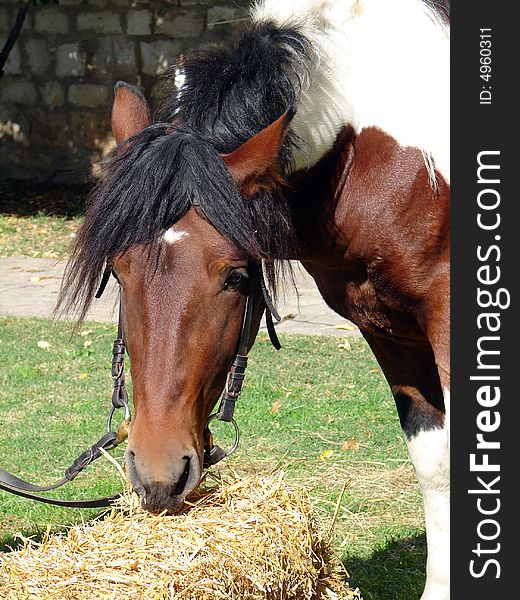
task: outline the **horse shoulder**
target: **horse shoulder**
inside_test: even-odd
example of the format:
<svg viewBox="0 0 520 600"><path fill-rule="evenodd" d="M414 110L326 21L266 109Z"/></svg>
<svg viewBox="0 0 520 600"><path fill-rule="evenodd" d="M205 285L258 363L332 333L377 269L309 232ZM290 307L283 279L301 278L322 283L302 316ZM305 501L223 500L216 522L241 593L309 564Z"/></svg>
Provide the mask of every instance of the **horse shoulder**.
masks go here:
<svg viewBox="0 0 520 600"><path fill-rule="evenodd" d="M308 187L301 204L307 207L307 229L317 226L312 224L319 221L314 237L313 249L304 264L315 279L326 302L337 312L352 320L365 330L401 333L415 338L426 335L418 314L429 318L425 303L441 305L449 291L449 188L440 175L433 187L421 152L417 148L402 147L391 136L376 128L367 128L355 137L343 141L343 148L325 163L315 167L314 178L318 183ZM321 211L320 220L315 219L318 204ZM317 188L324 190L320 198L315 197ZM300 226L306 219L299 215Z"/></svg>

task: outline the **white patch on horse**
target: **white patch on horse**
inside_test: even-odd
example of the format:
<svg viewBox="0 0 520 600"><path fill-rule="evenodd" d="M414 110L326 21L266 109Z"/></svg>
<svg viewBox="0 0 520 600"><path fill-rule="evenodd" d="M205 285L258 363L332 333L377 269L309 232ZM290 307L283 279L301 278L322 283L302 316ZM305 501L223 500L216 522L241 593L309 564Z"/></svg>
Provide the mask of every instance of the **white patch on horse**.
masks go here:
<svg viewBox="0 0 520 600"><path fill-rule="evenodd" d="M410 439L406 439L410 456L423 494L428 550L426 587L420 600L449 600L450 594L450 471L449 444L449 432L446 428L422 431Z"/></svg>
<svg viewBox="0 0 520 600"><path fill-rule="evenodd" d="M165 231L162 240L169 244L174 244L181 240L185 238L189 235L186 231L178 230L174 230L176 228L172 227Z"/></svg>
<svg viewBox="0 0 520 600"><path fill-rule="evenodd" d="M449 184L450 174L449 138L450 132L450 113L449 28L427 3L419 0L287 0L260 0L253 10L253 21L273 21L279 25L296 27L308 38L315 53L293 123L294 132L308 144L307 153L296 157L296 168L313 166L333 145L342 127L350 124L357 133L369 126L378 127L393 137L402 146L416 147L422 151L430 178L435 181L434 166Z"/></svg>

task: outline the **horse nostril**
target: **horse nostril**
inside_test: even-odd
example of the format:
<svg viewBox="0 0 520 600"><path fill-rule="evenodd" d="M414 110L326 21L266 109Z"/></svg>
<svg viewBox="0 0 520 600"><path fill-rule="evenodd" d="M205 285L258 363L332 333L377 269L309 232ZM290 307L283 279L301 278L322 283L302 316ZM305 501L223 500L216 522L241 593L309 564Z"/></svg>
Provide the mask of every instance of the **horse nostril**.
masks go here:
<svg viewBox="0 0 520 600"><path fill-rule="evenodd" d="M190 467L191 457L187 456L182 457L186 462L184 469L176 485L174 490L174 494L180 496L184 490L189 477L190 471Z"/></svg>

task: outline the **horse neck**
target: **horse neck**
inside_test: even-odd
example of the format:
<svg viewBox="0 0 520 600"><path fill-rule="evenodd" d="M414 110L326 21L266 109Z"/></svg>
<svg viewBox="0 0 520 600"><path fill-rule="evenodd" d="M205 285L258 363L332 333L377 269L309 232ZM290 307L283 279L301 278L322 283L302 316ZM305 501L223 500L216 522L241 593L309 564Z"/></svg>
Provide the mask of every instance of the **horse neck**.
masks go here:
<svg viewBox="0 0 520 600"><path fill-rule="evenodd" d="M445 177L449 177L449 155L446 141L449 137L449 35L443 18L433 10L430 3L419 0L302 0L264 0L255 6L253 21L273 21L280 27L290 25L309 42L306 73L296 71L297 79L303 83L292 128L298 139L303 141L302 150L296 149L293 156L296 166L302 169L315 165L331 149L339 129L345 124L350 124L358 134L366 126L377 126L390 134L402 145L417 147L424 152L426 161L432 161Z"/></svg>
<svg viewBox="0 0 520 600"><path fill-rule="evenodd" d="M289 178L290 190L288 197L296 234L298 253L294 258L303 261L334 262L341 259L341 252L337 244L337 240L344 237L336 228L334 216L341 198L340 191L350 171L353 154L353 143L355 136L351 127L346 127L340 134L333 148L309 171L298 171Z"/></svg>
<svg viewBox="0 0 520 600"><path fill-rule="evenodd" d="M378 128L368 128L357 134L350 128L344 128L338 137L333 149L312 169L304 173L296 173L291 180L292 191L289 197L293 220L300 249L297 259L321 264L326 268L343 270L373 264L390 257L398 244L405 253L409 244L411 254L420 229L422 250L428 250L438 256L440 243L444 247L449 241L449 187L441 175L437 173L437 186L433 187L420 150L402 146L393 138Z"/></svg>

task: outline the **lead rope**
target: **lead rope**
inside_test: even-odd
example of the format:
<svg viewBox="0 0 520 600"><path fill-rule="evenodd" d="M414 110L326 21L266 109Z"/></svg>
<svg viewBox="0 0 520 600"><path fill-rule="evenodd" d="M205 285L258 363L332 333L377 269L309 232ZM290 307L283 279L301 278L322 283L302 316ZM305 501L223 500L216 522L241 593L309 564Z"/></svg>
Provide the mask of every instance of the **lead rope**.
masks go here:
<svg viewBox="0 0 520 600"><path fill-rule="evenodd" d="M22 479L0 468L0 489L27 498L54 505L81 508L97 508L109 506L119 495L89 500L63 500L45 497L32 492L46 492L56 489L73 480L90 464L101 456L104 451L112 450L126 439L131 418L127 392L125 383L124 364L124 356L125 348L123 334L121 288L119 294L119 312L117 337L113 347L112 376L114 380L114 390L112 394L112 407L109 414L106 433L93 445L81 454L66 470L63 478L56 482L46 485L36 485ZM111 427L114 414L117 409L124 409L124 417L119 426L117 431L112 431ZM111 273L111 269L107 268L104 273L98 290L95 297L99 298L105 289Z"/></svg>

